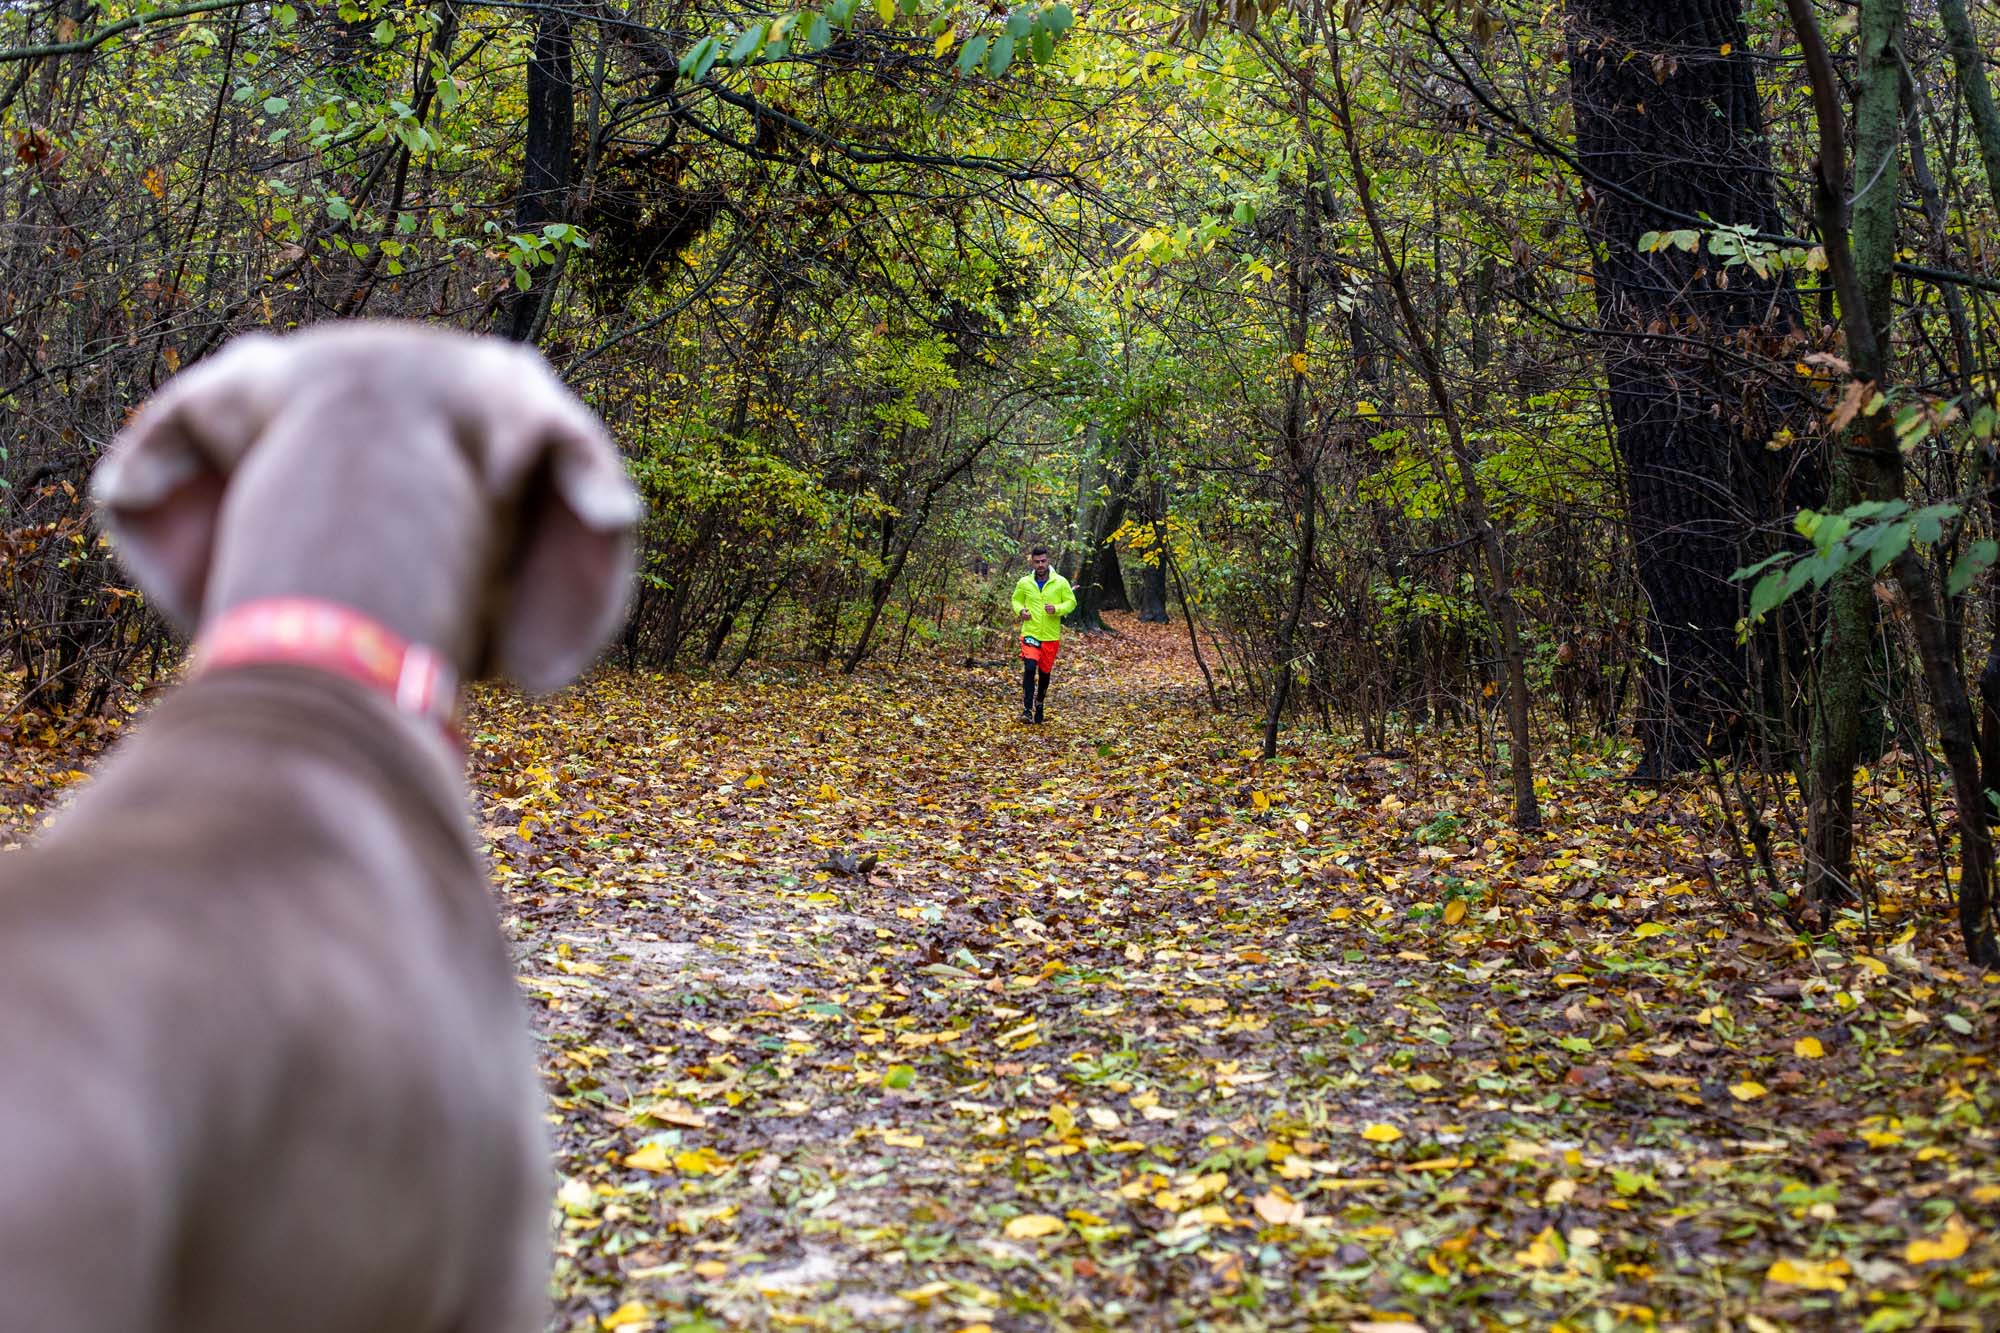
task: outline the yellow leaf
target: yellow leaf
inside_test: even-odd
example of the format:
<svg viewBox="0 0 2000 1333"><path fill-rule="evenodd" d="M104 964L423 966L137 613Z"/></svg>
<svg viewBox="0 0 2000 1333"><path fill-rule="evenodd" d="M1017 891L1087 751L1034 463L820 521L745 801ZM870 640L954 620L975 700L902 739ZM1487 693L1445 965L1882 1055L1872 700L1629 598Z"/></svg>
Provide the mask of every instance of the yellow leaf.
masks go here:
<svg viewBox="0 0 2000 1333"><path fill-rule="evenodd" d="M1844 1291L1847 1285L1845 1278L1853 1271L1844 1259L1837 1257L1826 1261L1780 1259L1772 1263L1766 1273L1766 1281L1796 1287L1807 1290Z"/></svg>
<svg viewBox="0 0 2000 1333"><path fill-rule="evenodd" d="M753 774L742 783L745 791L753 791L761 788L766 785L766 779L760 774Z"/></svg>
<svg viewBox="0 0 2000 1333"><path fill-rule="evenodd" d="M1307 373L1308 367L1308 360L1303 352L1293 352L1287 358L1287 365L1296 375L1303 375Z"/></svg>
<svg viewBox="0 0 2000 1333"><path fill-rule="evenodd" d="M1971 1236L1955 1214L1948 1222L1945 1231L1936 1239L1919 1238L1909 1241L1905 1253L1905 1261L1911 1264L1919 1264L1960 1259L1966 1252Z"/></svg>
<svg viewBox="0 0 2000 1333"><path fill-rule="evenodd" d="M727 1159L707 1147L679 1152L673 1155L672 1162L675 1169L686 1175L704 1175L717 1173L729 1164Z"/></svg>
<svg viewBox="0 0 2000 1333"><path fill-rule="evenodd" d="M951 48L955 40L955 34L952 30L948 29L939 35L934 44L933 51L933 57L941 57Z"/></svg>
<svg viewBox="0 0 2000 1333"><path fill-rule="evenodd" d="M1897 1146L1903 1143L1903 1138L1899 1133L1884 1131L1871 1131L1862 1131L1860 1137L1872 1148L1884 1148Z"/></svg>
<svg viewBox="0 0 2000 1333"><path fill-rule="evenodd" d="M1638 926L1634 932L1635 939L1643 940L1653 938L1670 932L1671 927L1659 922L1646 922Z"/></svg>
<svg viewBox="0 0 2000 1333"><path fill-rule="evenodd" d="M1473 1164L1473 1159L1454 1155L1420 1160L1404 1164L1397 1169L1407 1173L1456 1170Z"/></svg>
<svg viewBox="0 0 2000 1333"><path fill-rule="evenodd" d="M1272 802L1268 794L1260 790L1253 792L1251 798L1252 804L1258 811L1266 811L1270 809Z"/></svg>
<svg viewBox="0 0 2000 1333"><path fill-rule="evenodd" d="M1587 977L1581 974L1571 973L1557 974L1553 979L1556 985L1563 988L1567 988L1589 984Z"/></svg>
<svg viewBox="0 0 2000 1333"><path fill-rule="evenodd" d="M920 1306L926 1305L937 1297L951 1290L951 1283L941 1280L934 1280L915 1288L904 1290L898 1293L900 1298Z"/></svg>
<svg viewBox="0 0 2000 1333"><path fill-rule="evenodd" d="M1012 1239L1032 1239L1061 1234L1067 1230L1066 1224L1059 1218L1044 1214L1025 1214L1011 1219L1005 1226L1005 1235Z"/></svg>
<svg viewBox="0 0 2000 1333"><path fill-rule="evenodd" d="M1454 899L1446 905L1443 915L1443 920L1446 925L1453 926L1458 924L1465 918L1467 911L1466 902L1462 899Z"/></svg>
<svg viewBox="0 0 2000 1333"><path fill-rule="evenodd" d="M626 1302L609 1314L602 1317L601 1326L608 1330L636 1330L653 1328L654 1321L646 1306L637 1300Z"/></svg>
<svg viewBox="0 0 2000 1333"><path fill-rule="evenodd" d="M670 1158L664 1146L656 1141L643 1144L637 1151L626 1154L622 1161L625 1166L636 1169L659 1172L663 1172L671 1168Z"/></svg>
<svg viewBox="0 0 2000 1333"><path fill-rule="evenodd" d="M1362 1130L1362 1137L1370 1142L1387 1143L1397 1141L1403 1136L1401 1129L1386 1123L1372 1123Z"/></svg>
<svg viewBox="0 0 2000 1333"><path fill-rule="evenodd" d="M925 1140L922 1135L893 1130L882 1133L882 1141L891 1146L910 1148L920 1148L924 1146Z"/></svg>
<svg viewBox="0 0 2000 1333"><path fill-rule="evenodd" d="M1824 1049L1821 1043L1816 1037L1806 1036L1798 1039L1794 1044L1793 1049L1795 1056L1805 1059L1818 1059L1823 1057Z"/></svg>
<svg viewBox="0 0 2000 1333"><path fill-rule="evenodd" d="M1763 1085L1753 1080L1746 1081L1729 1086L1729 1092L1736 1100L1748 1102L1764 1097L1768 1091Z"/></svg>
<svg viewBox="0 0 2000 1333"><path fill-rule="evenodd" d="M1545 1228L1527 1248L1516 1252L1514 1259L1520 1267L1532 1269L1545 1269L1553 1267L1561 1261L1561 1255L1554 1242L1555 1234L1552 1228Z"/></svg>
<svg viewBox="0 0 2000 1333"><path fill-rule="evenodd" d="M838 799L838 791L832 784L823 782L818 789L818 798L823 801L832 801Z"/></svg>
<svg viewBox="0 0 2000 1333"><path fill-rule="evenodd" d="M1355 403L1355 414L1361 417L1372 419L1379 416L1378 410L1374 404L1366 400L1360 400Z"/></svg>
<svg viewBox="0 0 2000 1333"><path fill-rule="evenodd" d="M1731 54L1733 47L1733 43L1724 42L1719 46L1719 55L1725 57Z"/></svg>

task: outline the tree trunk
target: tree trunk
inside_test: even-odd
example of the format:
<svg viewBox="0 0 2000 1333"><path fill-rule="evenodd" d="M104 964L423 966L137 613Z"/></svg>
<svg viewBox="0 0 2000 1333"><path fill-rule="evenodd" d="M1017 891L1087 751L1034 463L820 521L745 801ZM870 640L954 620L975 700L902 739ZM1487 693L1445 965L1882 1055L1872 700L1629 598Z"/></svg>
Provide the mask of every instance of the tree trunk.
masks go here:
<svg viewBox="0 0 2000 1333"><path fill-rule="evenodd" d="M1154 535L1149 560L1141 574L1138 604L1139 620L1143 623L1167 623L1169 619L1167 607L1167 589L1165 511L1165 489L1162 483L1154 482L1149 499L1148 518Z"/></svg>
<svg viewBox="0 0 2000 1333"><path fill-rule="evenodd" d="M1844 161L1846 134L1836 73L1808 0L1785 0L1805 56L1819 138L1814 177L1816 208L1832 280L1838 293L1853 375L1864 390L1886 389L1893 308L1889 298L1895 247L1894 139L1896 123L1879 123L1878 87L1863 81L1858 142L1862 152L1882 162L1888 185L1880 199L1870 197L1881 181L1855 192ZM1891 565L1907 603L1941 744L1952 779L1960 839L1959 919L1967 956L1978 966L2000 966L1993 919L1991 834L1969 692L1950 645L1938 591L1923 560L1906 548ZM1859 17L1864 73L1886 77L1902 63L1897 46L1903 26L1904 0L1865 0ZM1901 495L1902 458L1887 427L1867 427L1868 446L1849 451L1863 490L1889 499ZM1850 236L1847 201L1851 191L1860 196ZM1886 409L1866 416L1888 416Z"/></svg>
<svg viewBox="0 0 2000 1333"><path fill-rule="evenodd" d="M1077 599L1077 607L1066 619L1066 626L1088 633L1105 632L1107 628L1101 617L1102 601L1099 589L1104 548L1102 544L1102 517L1109 499L1103 493L1109 490L1113 480L1101 452L1101 444L1093 434L1090 459L1086 463L1075 526L1074 572L1068 575Z"/></svg>
<svg viewBox="0 0 2000 1333"><path fill-rule="evenodd" d="M2000 116L1987 78L1983 49L1963 0L1939 0L1938 11L1944 25L1959 90L1974 130L1974 137L1988 185L1990 204L2000 204ZM2000 772L2000 631L1991 636L1987 658L1978 680L1981 771L1989 781ZM1986 473L1985 495L1989 512L2000 517L2000 460L1989 443L1983 460ZM2000 625L2000 579L1989 580L1988 603L1989 625ZM1970 375L1972 368L1968 360L1963 373Z"/></svg>
<svg viewBox="0 0 2000 1333"><path fill-rule="evenodd" d="M526 76L527 119L522 185L515 204L516 232L538 232L543 225L559 220L566 211L573 171L574 99L573 50L570 11L551 4L539 10L534 45ZM553 265L536 271L529 289L513 293L507 308L504 332L514 341L533 342L546 322L545 313L559 275Z"/></svg>
<svg viewBox="0 0 2000 1333"><path fill-rule="evenodd" d="M1858 562L1835 576L1819 670L1819 702L1814 717L1807 847L1807 895L1827 908L1852 900L1853 780L1860 747L1864 687L1873 636L1873 573ZM1857 282L1875 338L1872 349L1849 348L1875 385L1887 384L1890 373L1891 283L1895 253L1901 102L1901 72L1898 44L1903 27L1902 0L1874 0L1865 8L1856 83L1856 177L1871 183L1853 202L1851 232ZM1836 512L1861 501L1888 499L1900 489L1900 461L1889 412L1859 414L1832 459L1831 506Z"/></svg>
<svg viewBox="0 0 2000 1333"><path fill-rule="evenodd" d="M1640 580L1651 604L1647 631L1656 664L1650 671L1642 773L1655 777L1687 766L1734 734L1754 701L1746 651L1736 636L1743 590L1728 577L1763 554L1759 528L1820 497L1822 462L1804 447L1765 448L1784 429L1809 438L1813 407L1786 379L1754 373L1756 359L1787 367L1802 323L1795 290L1780 269L1764 279L1699 242L1691 252L1673 244L1648 254L1637 245L1644 233L1703 229L1700 218L1774 232L1780 221L1750 49L1738 0L1570 0L1569 60L1578 157L1590 191L1586 215L1606 372Z"/></svg>
<svg viewBox="0 0 2000 1333"><path fill-rule="evenodd" d="M1132 605L1114 537L1125 521L1135 471L1130 448L1124 448L1109 483L1111 491L1097 508L1094 525L1095 556L1092 567L1091 590L1095 595L1092 619L1103 629L1102 618L1095 613L1106 611L1131 611Z"/></svg>

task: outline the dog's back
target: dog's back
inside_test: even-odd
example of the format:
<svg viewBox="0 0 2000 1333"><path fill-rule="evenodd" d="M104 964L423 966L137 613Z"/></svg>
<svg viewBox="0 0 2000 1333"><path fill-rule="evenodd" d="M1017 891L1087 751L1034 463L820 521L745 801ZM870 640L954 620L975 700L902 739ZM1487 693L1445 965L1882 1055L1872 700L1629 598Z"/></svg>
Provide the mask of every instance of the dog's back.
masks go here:
<svg viewBox="0 0 2000 1333"><path fill-rule="evenodd" d="M545 1276L546 1158L517 997L458 795L437 780L382 704L344 683L277 666L197 681L169 697L35 853L0 860L0 1330L289 1331L537 1329Z"/></svg>
<svg viewBox="0 0 2000 1333"><path fill-rule="evenodd" d="M539 1096L518 998L470 829L450 723L455 680L496 667L525 685L547 689L574 676L618 623L629 587L638 502L603 426L529 352L434 330L362 324L245 341L178 377L143 409L98 469L92 486L126 563L157 606L197 632L194 679L165 700L34 850L0 857L0 1333L532 1333L546 1296L548 1174Z"/></svg>

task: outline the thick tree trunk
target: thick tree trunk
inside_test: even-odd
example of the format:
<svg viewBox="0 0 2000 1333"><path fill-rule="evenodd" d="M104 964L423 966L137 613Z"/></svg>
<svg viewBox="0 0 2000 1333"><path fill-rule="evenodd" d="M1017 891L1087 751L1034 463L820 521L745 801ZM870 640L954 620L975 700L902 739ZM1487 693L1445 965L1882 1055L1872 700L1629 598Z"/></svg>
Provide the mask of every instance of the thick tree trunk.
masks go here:
<svg viewBox="0 0 2000 1333"><path fill-rule="evenodd" d="M1802 441L1811 435L1813 407L1787 380L1754 372L1758 358L1789 368L1801 321L1796 292L1780 270L1766 279L1701 245L1642 252L1637 243L1644 233L1704 228L1698 218L1777 231L1780 220L1749 45L1738 0L1569 0L1569 55L1578 158L1591 190L1586 220L1594 251L1595 289L1613 415L1641 583L1652 606L1647 631L1657 664L1649 673L1644 772L1656 776L1685 766L1732 735L1754 700L1746 653L1736 636L1743 590L1729 574L1764 554L1759 529L1821 496L1821 462L1804 444L1773 450L1765 445L1788 428Z"/></svg>
<svg viewBox="0 0 2000 1333"><path fill-rule="evenodd" d="M534 45L526 76L527 115L522 185L516 200L515 223L517 232L538 232L543 225L560 220L566 210L573 173L574 99L573 48L569 10L549 4L538 12ZM559 273L553 265L536 271L530 288L513 294L506 311L504 331L514 341L533 342L540 333Z"/></svg>
<svg viewBox="0 0 2000 1333"><path fill-rule="evenodd" d="M1091 591L1095 594L1094 611L1128 611L1132 609L1121 561L1114 537L1125 521L1134 475L1132 455L1129 448L1121 451L1120 462L1112 473L1111 494L1105 497L1096 511L1094 529L1095 558Z"/></svg>
<svg viewBox="0 0 2000 1333"><path fill-rule="evenodd" d="M1103 611L1129 612L1133 607L1117 546L1107 533L1100 547L1095 588L1098 598L1098 610ZM1107 515L1118 521L1104 525L1114 533L1122 523L1124 506L1121 500L1113 506L1107 506Z"/></svg>
<svg viewBox="0 0 2000 1333"><path fill-rule="evenodd" d="M1077 598L1077 610L1065 619L1069 627L1089 633L1107 632L1101 611L1130 609L1117 556L1107 538L1122 521L1130 468L1122 464L1114 469L1107 457L1101 439L1093 435L1091 456L1085 467L1075 528L1078 549L1075 572L1069 577ZM1122 443L1110 447L1123 453L1126 447Z"/></svg>
<svg viewBox="0 0 2000 1333"><path fill-rule="evenodd" d="M1093 421L1085 426L1085 457L1078 474L1077 495L1068 545L1061 558L1060 571L1075 587L1079 587L1085 563L1089 558L1096 503L1105 479L1100 427Z"/></svg>

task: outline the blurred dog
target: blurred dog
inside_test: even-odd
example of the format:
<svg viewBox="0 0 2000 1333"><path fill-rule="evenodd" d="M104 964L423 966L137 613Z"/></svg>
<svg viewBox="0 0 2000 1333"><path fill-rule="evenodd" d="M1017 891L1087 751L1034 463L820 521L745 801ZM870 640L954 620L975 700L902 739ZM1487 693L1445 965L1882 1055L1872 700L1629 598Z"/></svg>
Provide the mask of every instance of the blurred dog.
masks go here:
<svg viewBox="0 0 2000 1333"><path fill-rule="evenodd" d="M512 976L471 829L452 723L457 679L493 673L549 689L584 668L624 613L639 504L604 429L531 351L421 327L361 322L281 338L249 336L167 384L106 453L92 487L123 560L157 606L198 630L192 671L32 851L0 858L0 1323L3 1333L530 1333L546 1316L549 1172L537 1081Z"/></svg>

